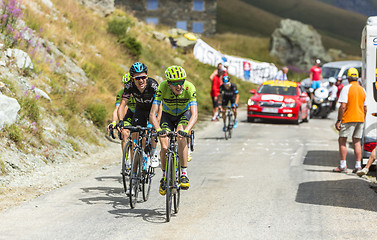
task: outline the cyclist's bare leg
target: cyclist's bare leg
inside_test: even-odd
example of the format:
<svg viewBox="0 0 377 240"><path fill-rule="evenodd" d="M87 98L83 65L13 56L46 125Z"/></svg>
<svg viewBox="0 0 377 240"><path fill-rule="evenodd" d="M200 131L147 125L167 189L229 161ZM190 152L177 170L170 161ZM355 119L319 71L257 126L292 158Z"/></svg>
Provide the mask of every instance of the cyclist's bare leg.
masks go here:
<svg viewBox="0 0 377 240"><path fill-rule="evenodd" d="M133 140L138 140L139 134L138 132L135 132L131 134L132 143L133 142L135 141ZM134 164L134 166L132 170L133 173L136 173L137 171L137 164ZM134 143L131 149L131 156L135 155L134 154L133 147L134 147L137 145ZM133 159L132 160L133 162Z"/></svg>
<svg viewBox="0 0 377 240"><path fill-rule="evenodd" d="M187 167L188 157L188 149L187 142L185 138L179 135L177 136L178 148L178 152L181 164L181 167ZM182 131L184 130L184 126L182 125L178 125L177 127L177 131L182 130Z"/></svg>
<svg viewBox="0 0 377 240"><path fill-rule="evenodd" d="M237 109L238 108L234 107L232 109L234 115L234 119L237 119Z"/></svg>
<svg viewBox="0 0 377 240"><path fill-rule="evenodd" d="M225 107L223 108L222 106L221 110L222 108L222 116L224 124L225 126L225 124L226 116L225 118L226 112L226 108Z"/></svg>
<svg viewBox="0 0 377 240"><path fill-rule="evenodd" d="M164 136L159 136L160 143L161 147L160 155L161 163L161 167L162 171L165 171L166 163L166 154L168 150L168 139L166 135Z"/></svg>
<svg viewBox="0 0 377 240"><path fill-rule="evenodd" d="M122 134L123 139L122 140L121 144L122 152L123 152L125 146L128 141L128 138L130 134L130 131L127 129L123 129L121 134Z"/></svg>

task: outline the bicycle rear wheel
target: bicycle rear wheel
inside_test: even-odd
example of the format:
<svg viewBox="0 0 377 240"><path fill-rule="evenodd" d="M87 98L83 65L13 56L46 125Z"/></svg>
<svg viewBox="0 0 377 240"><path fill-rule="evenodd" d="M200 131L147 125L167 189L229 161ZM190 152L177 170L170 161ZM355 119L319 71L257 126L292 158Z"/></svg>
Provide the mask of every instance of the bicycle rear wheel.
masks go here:
<svg viewBox="0 0 377 240"><path fill-rule="evenodd" d="M142 183L142 188L143 200L146 201L148 200L150 192L152 180L152 178L154 175L154 167L153 169L150 165L149 168L147 172L145 174Z"/></svg>
<svg viewBox="0 0 377 240"><path fill-rule="evenodd" d="M126 193L127 189L127 179L130 175L130 171L129 167L131 164L131 156L130 158L131 150L131 145L128 141L124 148L123 152L122 163L122 177L124 190Z"/></svg>
<svg viewBox="0 0 377 240"><path fill-rule="evenodd" d="M169 222L171 217L172 199L172 191L174 179L173 180L174 162L174 157L172 153L169 153L167 158L167 162L165 171L166 177L166 218L167 222Z"/></svg>
<svg viewBox="0 0 377 240"><path fill-rule="evenodd" d="M233 116L231 112L229 112L228 116L229 120L228 118L228 125L229 123L228 128L228 138L231 138L232 137L233 121Z"/></svg>
<svg viewBox="0 0 377 240"><path fill-rule="evenodd" d="M224 133L225 137L225 140L228 140L229 136L229 128L230 124L228 116L228 113L226 117L225 115L225 125L224 123L225 129Z"/></svg>
<svg viewBox="0 0 377 240"><path fill-rule="evenodd" d="M175 177L176 175L175 181L176 187L176 191L173 196L174 208L174 213L178 213L179 209L180 199L180 193L181 175L180 166L181 166L179 157L177 155L176 161L177 165L176 166L176 172Z"/></svg>
<svg viewBox="0 0 377 240"><path fill-rule="evenodd" d="M131 167L130 187L130 192L129 196L130 200L130 204L131 208L135 208L137 202L137 198L139 190L140 181L142 172L142 166L141 162L142 158L142 155L139 149L136 149L134 153L133 159ZM133 173L134 166L137 164L136 176L133 176L132 171Z"/></svg>

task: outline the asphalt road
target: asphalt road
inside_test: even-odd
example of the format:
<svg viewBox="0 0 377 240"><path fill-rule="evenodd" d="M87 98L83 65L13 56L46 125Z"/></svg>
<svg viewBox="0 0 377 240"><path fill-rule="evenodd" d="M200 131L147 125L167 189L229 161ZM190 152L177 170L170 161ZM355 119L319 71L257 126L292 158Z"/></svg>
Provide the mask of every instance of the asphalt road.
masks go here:
<svg viewBox="0 0 377 240"><path fill-rule="evenodd" d="M313 119L308 123L298 125L265 122L249 123L241 120L247 119L243 111L238 128L234 129L233 139L224 140L220 122L211 123L196 133L196 148L189 166L190 189L182 193L180 212L172 217L169 223L165 223L165 198L158 194L158 182L162 172L158 170L152 187L150 199L146 202L139 201L135 209L130 209L128 200L122 190L119 166L106 170L100 170L90 177L72 183L29 202L0 213L0 239L182 239L377 239L377 230L375 225L377 217L377 195L368 182L351 173L345 174L333 173L332 169L338 165L337 134L333 128L335 114L331 115L329 119ZM354 165L352 151L350 149L348 166L352 170Z"/></svg>

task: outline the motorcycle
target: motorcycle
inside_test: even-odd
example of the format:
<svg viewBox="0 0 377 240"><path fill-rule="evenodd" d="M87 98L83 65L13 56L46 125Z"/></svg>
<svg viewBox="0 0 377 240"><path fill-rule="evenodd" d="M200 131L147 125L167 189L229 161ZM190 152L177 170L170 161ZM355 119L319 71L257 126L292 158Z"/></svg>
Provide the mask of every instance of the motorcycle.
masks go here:
<svg viewBox="0 0 377 240"><path fill-rule="evenodd" d="M335 100L329 98L329 92L326 88L322 87L318 87L314 92L313 95L311 111L311 116L313 117L317 116L323 118L327 118L329 113L330 113L331 102ZM313 91L312 88L311 91Z"/></svg>

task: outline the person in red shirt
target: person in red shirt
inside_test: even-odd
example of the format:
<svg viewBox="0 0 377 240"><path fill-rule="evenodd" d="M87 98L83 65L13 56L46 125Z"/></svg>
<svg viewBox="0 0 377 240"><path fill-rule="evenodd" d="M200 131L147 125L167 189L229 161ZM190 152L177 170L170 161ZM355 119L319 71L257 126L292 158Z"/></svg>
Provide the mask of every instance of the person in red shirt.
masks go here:
<svg viewBox="0 0 377 240"><path fill-rule="evenodd" d="M220 86L222 83L222 78L224 74L224 72L222 69L222 65L221 62L218 66L218 70L217 68L212 74L211 73L210 80L212 84L211 91L211 95L213 106L213 112L212 121L218 121L217 116L218 118L218 97L220 90Z"/></svg>
<svg viewBox="0 0 377 240"><path fill-rule="evenodd" d="M322 75L321 68L319 66L321 62L318 58L315 62L315 64L310 70L310 76L311 86L314 90L320 87L320 84L322 79Z"/></svg>
<svg viewBox="0 0 377 240"><path fill-rule="evenodd" d="M336 82L335 85L338 89L337 93L337 97L336 102L339 98L340 93L344 86L342 83L342 77L338 77Z"/></svg>

